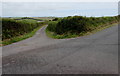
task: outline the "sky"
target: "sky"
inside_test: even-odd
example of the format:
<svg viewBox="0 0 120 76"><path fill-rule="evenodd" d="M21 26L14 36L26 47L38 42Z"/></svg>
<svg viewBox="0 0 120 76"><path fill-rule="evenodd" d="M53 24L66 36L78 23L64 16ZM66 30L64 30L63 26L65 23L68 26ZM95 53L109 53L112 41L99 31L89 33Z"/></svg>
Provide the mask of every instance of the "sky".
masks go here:
<svg viewBox="0 0 120 76"><path fill-rule="evenodd" d="M37 16L43 17L50 16L61 17L72 16L76 15L89 16L114 16L118 14L118 7L116 2L51 2L53 3L45 2L4 2L2 6L3 6L3 8L2 12L3 12L2 16L5 17L27 17L25 16L30 17L39 17Z"/></svg>
<svg viewBox="0 0 120 76"><path fill-rule="evenodd" d="M21 2L119 2L119 0L0 0L0 11L2 11L2 4L1 4L2 2L20 2L21 3ZM11 7L6 7L4 6L5 7L4 9L6 10L11 10L9 12L6 12L7 13L9 14L9 12L12 12L12 10L11 9L13 9L12 6ZM2 12L0 12L0 16L2 15ZM25 14L25 12L21 12ZM20 9L17 10L20 11ZM13 4L14 6L15 4ZM5 8L7 8L7 9L5 9ZM32 13L31 11L30 13ZM46 8L47 8L47 7ZM24 8L23 9L24 9ZM37 10L38 10L38 9ZM25 10L24 10L25 11ZM114 11L113 12L114 12ZM4 12L5 13L5 12Z"/></svg>
<svg viewBox="0 0 120 76"><path fill-rule="evenodd" d="M5 2L119 2L119 0L0 0L0 1Z"/></svg>

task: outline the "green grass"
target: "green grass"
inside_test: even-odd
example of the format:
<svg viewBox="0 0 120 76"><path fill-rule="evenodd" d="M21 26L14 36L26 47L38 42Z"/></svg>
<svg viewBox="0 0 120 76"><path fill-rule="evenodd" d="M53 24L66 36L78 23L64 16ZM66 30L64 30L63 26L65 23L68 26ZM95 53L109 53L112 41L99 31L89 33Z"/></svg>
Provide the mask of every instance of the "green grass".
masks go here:
<svg viewBox="0 0 120 76"><path fill-rule="evenodd" d="M27 33L23 35L11 38L12 39L8 39L1 41L0 42L1 46L7 45L13 43L26 39L32 37L36 32L37 31L43 26L40 26L38 27L31 32L29 33Z"/></svg>
<svg viewBox="0 0 120 76"><path fill-rule="evenodd" d="M69 33L60 35L50 31L46 28L46 30L45 30L48 37L57 39L61 39L72 38L83 36L84 36L88 35L93 34L104 29L117 25L119 23L112 23L108 24L105 24L98 27L95 27L97 28L91 31L86 32L82 32L78 34L73 34Z"/></svg>

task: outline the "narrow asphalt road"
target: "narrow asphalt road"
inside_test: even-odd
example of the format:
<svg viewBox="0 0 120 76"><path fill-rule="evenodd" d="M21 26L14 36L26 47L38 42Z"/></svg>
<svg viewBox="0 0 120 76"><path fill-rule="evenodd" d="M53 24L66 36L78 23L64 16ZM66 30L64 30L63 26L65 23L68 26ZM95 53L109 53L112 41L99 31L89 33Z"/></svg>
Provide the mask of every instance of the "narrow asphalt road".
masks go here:
<svg viewBox="0 0 120 76"><path fill-rule="evenodd" d="M3 66L2 68L3 74L118 74L118 26L114 26L101 31L91 35L76 38L68 39L59 39L61 40L56 39L52 39L47 37L44 31L44 30L46 27L46 26L42 28L41 28L33 37L16 43L9 45L3 47L3 56L2 60Z"/></svg>

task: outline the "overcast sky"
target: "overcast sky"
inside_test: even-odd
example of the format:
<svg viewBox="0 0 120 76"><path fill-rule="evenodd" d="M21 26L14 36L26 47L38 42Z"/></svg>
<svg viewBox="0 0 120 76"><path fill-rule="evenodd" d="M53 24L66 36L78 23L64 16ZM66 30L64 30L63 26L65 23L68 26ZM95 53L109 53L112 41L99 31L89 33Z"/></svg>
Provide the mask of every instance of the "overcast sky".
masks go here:
<svg viewBox="0 0 120 76"><path fill-rule="evenodd" d="M5 2L119 2L119 0L0 0L0 1Z"/></svg>

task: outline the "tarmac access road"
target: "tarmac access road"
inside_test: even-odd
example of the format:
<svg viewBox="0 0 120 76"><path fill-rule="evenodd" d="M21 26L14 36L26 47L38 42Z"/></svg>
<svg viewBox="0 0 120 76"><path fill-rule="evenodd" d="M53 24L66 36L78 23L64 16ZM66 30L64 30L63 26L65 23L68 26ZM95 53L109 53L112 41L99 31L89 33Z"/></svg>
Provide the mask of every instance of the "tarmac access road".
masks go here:
<svg viewBox="0 0 120 76"><path fill-rule="evenodd" d="M66 39L56 39L48 38L45 33L45 29L47 26L42 27L39 31L36 32L36 35L28 39L15 43L5 46L3 46L3 56L2 60L3 66L2 68L3 74L118 74L118 26L116 25L98 32L94 34L80 37L76 38Z"/></svg>

